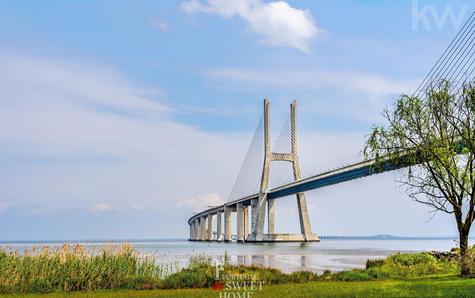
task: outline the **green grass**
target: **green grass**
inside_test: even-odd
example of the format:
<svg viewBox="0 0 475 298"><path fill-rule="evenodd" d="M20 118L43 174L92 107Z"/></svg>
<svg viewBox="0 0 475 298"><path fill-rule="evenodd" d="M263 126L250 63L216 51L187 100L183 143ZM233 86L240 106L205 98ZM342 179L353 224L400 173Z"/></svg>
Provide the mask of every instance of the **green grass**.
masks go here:
<svg viewBox="0 0 475 298"><path fill-rule="evenodd" d="M166 272L165 267L155 265L153 259L140 256L130 246L125 244L107 247L96 251L89 251L78 245L72 246L66 244L58 248L40 247L23 252L0 250L0 293L68 291L76 291L125 288L142 289L157 288L161 278Z"/></svg>
<svg viewBox="0 0 475 298"><path fill-rule="evenodd" d="M270 285L264 286L262 292L254 292L253 297L348 297L432 297L475 297L475 280L471 279L464 279L452 276L452 277L409 280L386 280L355 282L331 281L324 281L296 284ZM208 289L180 289L178 290L151 290L135 291L129 290L107 291L64 293L37 294L21 295L21 297L33 297L56 298L62 297L95 298L100 298L151 297L219 297L219 292L215 292ZM1 297L20 297L13 295L0 296Z"/></svg>
<svg viewBox="0 0 475 298"><path fill-rule="evenodd" d="M383 279L393 278L394 279L412 279L420 277L425 277L433 275L456 275L459 271L458 263L456 259L437 258L429 253L398 253L390 256L383 260L368 260L365 269L358 269L345 271L332 274L328 273L320 278L330 280L353 281L361 281Z"/></svg>
<svg viewBox="0 0 475 298"><path fill-rule="evenodd" d="M144 257L135 252L130 245L124 244L93 251L86 250L80 245L71 246L67 244L55 249L47 247L38 248L22 253L0 250L0 293L15 294L25 298L25 293L54 293L45 297L208 297L219 293L209 290L212 285L217 286L215 279L216 267L211 264L209 258L203 257L194 258L188 266L178 271L155 263L153 258ZM277 297L286 296L309 297L318 294L319 297L353 297L410 296L435 297L455 293L462 297L467 293L473 292L475 297L475 280L457 279L458 267L457 254L406 253L392 255L384 260L368 260L365 269L357 269L334 273L326 272L320 275L310 272L296 272L287 274L276 269L253 266L235 266L227 264L222 273L227 276L245 276L247 282L256 281L263 282L266 286L264 291L254 293L253 297Z"/></svg>

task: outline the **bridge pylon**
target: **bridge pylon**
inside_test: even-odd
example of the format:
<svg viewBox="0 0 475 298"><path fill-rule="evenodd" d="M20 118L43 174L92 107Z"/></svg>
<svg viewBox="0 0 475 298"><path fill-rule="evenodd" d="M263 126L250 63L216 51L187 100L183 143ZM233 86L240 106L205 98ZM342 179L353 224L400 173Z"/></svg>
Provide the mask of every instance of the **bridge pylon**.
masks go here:
<svg viewBox="0 0 475 298"><path fill-rule="evenodd" d="M262 171L259 195L257 202L251 202L251 211L252 215L251 232L245 241L252 242L283 242L300 241L304 242L313 241L319 241L318 235L312 233L310 223L305 195L303 192L296 194L301 234L281 234L275 233L275 200L268 197L268 193L270 169L271 162L276 161L282 161L292 163L294 181L301 181L301 171L298 156L297 129L296 123L297 115L296 113L297 103L294 99L290 106L290 134L291 140L290 152L272 152L270 144L270 103L266 98L264 101L264 162ZM268 234L264 233L264 224L267 212L268 226Z"/></svg>

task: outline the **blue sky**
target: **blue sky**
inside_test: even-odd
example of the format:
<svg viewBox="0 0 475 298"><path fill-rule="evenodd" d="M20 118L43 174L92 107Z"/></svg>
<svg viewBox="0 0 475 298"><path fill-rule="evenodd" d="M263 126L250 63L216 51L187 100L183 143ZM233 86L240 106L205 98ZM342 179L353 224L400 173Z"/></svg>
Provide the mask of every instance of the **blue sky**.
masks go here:
<svg viewBox="0 0 475 298"><path fill-rule="evenodd" d="M123 1L0 1L0 100L0 239L149 238L186 237L186 220L193 210L226 200L260 115L262 98L267 97L272 101L273 127L279 128L292 98L299 101L300 124L303 130L319 137L322 148L342 148L358 152L364 136L373 124L381 121L380 111L399 94L412 91L427 73L474 8L470 1L375 1L371 0L319 1ZM452 219L441 215L430 221L427 210L406 198L396 186L394 173L309 193L311 218L317 232L323 234L347 234L452 235L455 230ZM294 217L294 200L279 202L277 229L295 231L298 223L285 219ZM440 19L447 12L453 12L453 18Z"/></svg>

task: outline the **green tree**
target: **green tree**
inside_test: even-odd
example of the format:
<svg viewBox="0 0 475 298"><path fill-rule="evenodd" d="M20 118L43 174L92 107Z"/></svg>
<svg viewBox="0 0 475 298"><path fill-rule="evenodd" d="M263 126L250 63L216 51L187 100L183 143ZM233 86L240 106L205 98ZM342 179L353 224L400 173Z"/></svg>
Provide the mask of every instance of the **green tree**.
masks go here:
<svg viewBox="0 0 475 298"><path fill-rule="evenodd" d="M406 188L408 195L416 201L429 206L434 213L441 211L453 215L456 221L459 237L461 275L466 276L470 275L470 268L468 252L468 238L475 215L475 83L465 83L462 87L457 87L456 83L445 80L432 85L422 97L402 95L397 99L392 109L385 108L383 115L387 123L383 126L375 126L367 139L364 153L366 159L376 159L376 169L381 169L389 164L397 164L403 168L401 182Z"/></svg>

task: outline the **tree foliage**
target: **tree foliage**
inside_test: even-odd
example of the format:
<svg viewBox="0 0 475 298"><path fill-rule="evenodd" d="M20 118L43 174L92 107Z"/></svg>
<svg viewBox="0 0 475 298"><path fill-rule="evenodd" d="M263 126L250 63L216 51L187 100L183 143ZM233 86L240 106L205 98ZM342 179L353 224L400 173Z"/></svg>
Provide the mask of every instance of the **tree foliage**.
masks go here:
<svg viewBox="0 0 475 298"><path fill-rule="evenodd" d="M423 204L430 206L434 212L441 211L454 215L456 219L462 256L466 250L469 232L475 216L475 83L466 83L457 89L457 83L444 80L431 86L425 93L423 97L403 95L397 99L392 109L385 108L383 115L387 122L386 126L375 126L367 139L364 153L367 159L375 159L377 166L387 162L405 165L402 182L405 186L410 197ZM469 272L466 264L462 264L462 272L465 276Z"/></svg>

